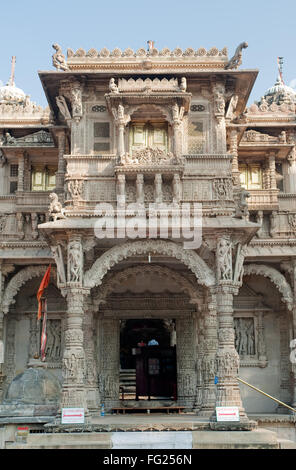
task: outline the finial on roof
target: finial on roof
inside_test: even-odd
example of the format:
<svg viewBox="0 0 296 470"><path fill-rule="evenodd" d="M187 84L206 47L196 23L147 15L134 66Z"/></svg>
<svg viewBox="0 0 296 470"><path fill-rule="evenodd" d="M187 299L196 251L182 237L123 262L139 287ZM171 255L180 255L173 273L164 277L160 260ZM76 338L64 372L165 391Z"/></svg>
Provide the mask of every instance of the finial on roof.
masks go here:
<svg viewBox="0 0 296 470"><path fill-rule="evenodd" d="M155 41L149 40L147 41L148 47L148 51L152 51L150 50L154 49L154 47Z"/></svg>
<svg viewBox="0 0 296 470"><path fill-rule="evenodd" d="M8 83L9 86L15 86L15 70L16 56L12 56L12 57L11 74Z"/></svg>
<svg viewBox="0 0 296 470"><path fill-rule="evenodd" d="M277 57L277 59L279 75L281 81L284 85L283 74L283 64L284 60L283 59L285 58L281 57Z"/></svg>

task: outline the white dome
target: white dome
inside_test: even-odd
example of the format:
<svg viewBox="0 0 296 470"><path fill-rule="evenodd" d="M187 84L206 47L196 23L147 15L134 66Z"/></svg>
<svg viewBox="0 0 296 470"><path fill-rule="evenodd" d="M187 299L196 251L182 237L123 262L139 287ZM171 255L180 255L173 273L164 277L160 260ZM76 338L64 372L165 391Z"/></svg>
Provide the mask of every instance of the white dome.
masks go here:
<svg viewBox="0 0 296 470"><path fill-rule="evenodd" d="M287 99L294 103L296 103L296 91L292 88L284 84L284 83L280 75L279 75L275 84L267 90L264 96L271 105L272 102L276 102L277 104L281 104L281 102L287 100Z"/></svg>
<svg viewBox="0 0 296 470"><path fill-rule="evenodd" d="M16 87L14 83L9 82L4 86L0 87L0 104L21 104L25 103L26 99L26 95L23 90L20 89Z"/></svg>

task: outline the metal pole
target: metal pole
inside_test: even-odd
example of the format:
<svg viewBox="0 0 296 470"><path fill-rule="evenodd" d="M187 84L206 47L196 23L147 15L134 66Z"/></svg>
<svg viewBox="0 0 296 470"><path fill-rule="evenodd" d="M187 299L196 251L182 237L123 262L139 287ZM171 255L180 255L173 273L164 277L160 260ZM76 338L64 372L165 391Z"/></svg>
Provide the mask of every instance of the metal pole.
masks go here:
<svg viewBox="0 0 296 470"><path fill-rule="evenodd" d="M259 389L251 385L238 377L237 376L237 380L255 390L280 404L296 413L296 409L293 408L277 399Z"/></svg>

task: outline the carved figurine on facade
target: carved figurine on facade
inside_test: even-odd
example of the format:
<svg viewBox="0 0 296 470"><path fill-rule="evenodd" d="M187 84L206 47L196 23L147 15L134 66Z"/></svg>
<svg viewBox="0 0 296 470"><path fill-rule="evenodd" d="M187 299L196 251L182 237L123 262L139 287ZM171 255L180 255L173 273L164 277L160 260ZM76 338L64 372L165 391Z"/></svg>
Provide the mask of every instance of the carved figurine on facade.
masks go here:
<svg viewBox="0 0 296 470"><path fill-rule="evenodd" d="M60 112L63 117L66 121L72 119L72 117L67 104L65 97L61 95L60 95L56 97L56 102Z"/></svg>
<svg viewBox="0 0 296 470"><path fill-rule="evenodd" d="M56 52L53 54L52 59L53 66L58 70L62 70L65 71L69 69L69 68L66 62L65 57L62 53L62 50L60 46L56 43L52 45L53 48Z"/></svg>
<svg viewBox="0 0 296 470"><path fill-rule="evenodd" d="M111 78L109 82L109 89L111 93L115 93L118 94L119 92L118 86L116 85L115 80L114 78Z"/></svg>
<svg viewBox="0 0 296 470"><path fill-rule="evenodd" d="M235 217L237 218L241 218L248 217L249 212L248 211L248 205L247 200L251 195L249 191L248 191L244 188L242 188L239 193L238 196L238 201L237 201Z"/></svg>
<svg viewBox="0 0 296 470"><path fill-rule="evenodd" d="M217 256L216 254L217 262L217 280L219 281L232 280L232 244L231 240L226 237L221 237L217 245Z"/></svg>
<svg viewBox="0 0 296 470"><path fill-rule="evenodd" d="M50 247L57 267L57 279L58 287L60 284L64 284L66 283L66 279L64 262L63 258L62 249L60 245L55 245Z"/></svg>
<svg viewBox="0 0 296 470"><path fill-rule="evenodd" d="M59 219L64 219L65 217L65 210L62 206L58 199L58 195L55 193L51 193L49 196L50 201L49 210L49 217L51 221L51 218L54 222Z"/></svg>
<svg viewBox="0 0 296 470"><path fill-rule="evenodd" d="M225 66L225 69L237 69L242 63L242 50L248 47L248 43L246 42L242 42L237 48L234 55Z"/></svg>
<svg viewBox="0 0 296 470"><path fill-rule="evenodd" d="M69 242L68 249L68 282L78 283L82 283L83 265L83 255L81 243L79 240L73 240Z"/></svg>

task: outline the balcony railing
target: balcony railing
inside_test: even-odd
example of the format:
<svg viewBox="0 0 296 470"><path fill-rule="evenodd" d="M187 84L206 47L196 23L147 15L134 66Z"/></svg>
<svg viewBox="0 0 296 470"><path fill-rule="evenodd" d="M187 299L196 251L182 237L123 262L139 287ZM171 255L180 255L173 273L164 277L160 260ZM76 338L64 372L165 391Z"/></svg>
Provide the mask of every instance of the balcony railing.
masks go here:
<svg viewBox="0 0 296 470"><path fill-rule="evenodd" d="M279 207L278 197L279 189L256 189L248 190L251 196L248 199L248 206L249 210L277 210Z"/></svg>

